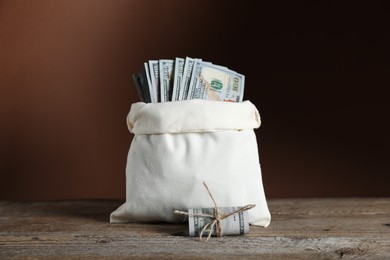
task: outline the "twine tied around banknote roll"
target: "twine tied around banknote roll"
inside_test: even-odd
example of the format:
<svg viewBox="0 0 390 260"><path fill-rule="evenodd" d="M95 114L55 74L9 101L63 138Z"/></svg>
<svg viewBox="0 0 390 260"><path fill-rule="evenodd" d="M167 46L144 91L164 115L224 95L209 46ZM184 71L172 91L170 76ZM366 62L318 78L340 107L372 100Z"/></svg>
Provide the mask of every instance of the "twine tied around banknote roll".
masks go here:
<svg viewBox="0 0 390 260"><path fill-rule="evenodd" d="M191 214L187 212L176 210L174 212L175 214L179 214L189 216L200 217L204 217L211 218L211 219L202 229L199 236L200 241L202 241L203 233L208 229L206 228L210 227L210 231L205 241L206 243L210 238L214 231L214 226L216 226L216 229L217 237L222 237L223 233L221 222L223 220L234 214L246 211L256 206L255 204L251 204L244 206L240 208L239 209L227 214L220 214L219 209L219 208L208 187L204 181L203 184L205 187L208 193L214 204L215 208L214 215L210 214Z"/></svg>

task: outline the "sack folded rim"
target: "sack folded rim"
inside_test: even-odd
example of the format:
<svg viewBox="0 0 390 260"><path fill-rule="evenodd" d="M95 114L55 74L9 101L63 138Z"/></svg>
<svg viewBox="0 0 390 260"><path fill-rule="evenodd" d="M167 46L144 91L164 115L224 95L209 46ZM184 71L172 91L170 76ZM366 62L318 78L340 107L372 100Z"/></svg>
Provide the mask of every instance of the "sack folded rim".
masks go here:
<svg viewBox="0 0 390 260"><path fill-rule="evenodd" d="M198 132L205 132L254 129L259 128L261 124L261 117L256 107L248 100L238 103L195 99L195 100L176 101L159 103L147 103L141 102L133 103L127 118L127 125L130 132L136 135L149 134L185 133Z"/></svg>

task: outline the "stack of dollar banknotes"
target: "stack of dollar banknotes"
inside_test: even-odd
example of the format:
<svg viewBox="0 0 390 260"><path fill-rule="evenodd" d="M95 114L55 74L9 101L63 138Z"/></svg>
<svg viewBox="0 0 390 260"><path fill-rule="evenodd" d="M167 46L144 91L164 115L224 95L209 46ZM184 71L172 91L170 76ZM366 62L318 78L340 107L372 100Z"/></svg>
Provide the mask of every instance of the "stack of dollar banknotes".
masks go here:
<svg viewBox="0 0 390 260"><path fill-rule="evenodd" d="M234 102L243 102L245 76L226 67L210 63L202 60L203 59L186 57L186 58L151 60L144 62L144 68L140 73L133 75L133 77L138 94L141 101L147 103L151 103L175 101L195 99L203 99Z"/></svg>

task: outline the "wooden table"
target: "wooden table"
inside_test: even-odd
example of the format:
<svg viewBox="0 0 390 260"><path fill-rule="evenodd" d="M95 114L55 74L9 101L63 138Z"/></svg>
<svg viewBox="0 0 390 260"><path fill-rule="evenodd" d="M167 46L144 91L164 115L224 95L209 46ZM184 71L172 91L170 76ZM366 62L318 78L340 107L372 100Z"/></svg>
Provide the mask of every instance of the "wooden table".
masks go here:
<svg viewBox="0 0 390 260"><path fill-rule="evenodd" d="M0 259L39 258L61 259L66 258L127 258L131 257L146 258L210 258L235 259L239 258L252 259L257 258L289 259L296 258L303 259L324 258L331 259L335 258L390 259L390 198L351 198L349 199L280 199L268 200L272 218L271 224L268 228L250 227L250 233L244 236L236 236L213 238L207 243L201 242L196 238L179 235L187 229L187 225L161 224L112 224L108 222L109 214L120 205L122 201L103 200L95 201L12 202L0 201Z"/></svg>

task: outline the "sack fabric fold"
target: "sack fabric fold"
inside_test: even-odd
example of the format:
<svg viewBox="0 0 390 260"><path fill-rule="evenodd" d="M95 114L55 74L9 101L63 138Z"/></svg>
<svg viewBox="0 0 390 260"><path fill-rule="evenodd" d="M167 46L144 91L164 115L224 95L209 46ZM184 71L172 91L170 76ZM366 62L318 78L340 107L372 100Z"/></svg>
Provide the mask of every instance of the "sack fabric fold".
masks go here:
<svg viewBox="0 0 390 260"><path fill-rule="evenodd" d="M203 100L188 100L160 103L147 103L140 102L132 104L127 120L129 131L134 134L128 155L126 169L126 202L111 214L110 223L139 222L153 222L160 221L178 223L183 221L183 217L174 214L174 209L185 211L190 208L209 208L215 206L201 182L205 182L208 186L219 207L244 206L248 204L257 204L254 208L248 211L250 224L267 227L271 219L266 200L263 187L257 142L254 130L260 126L260 116L255 106L249 101L237 103Z"/></svg>

